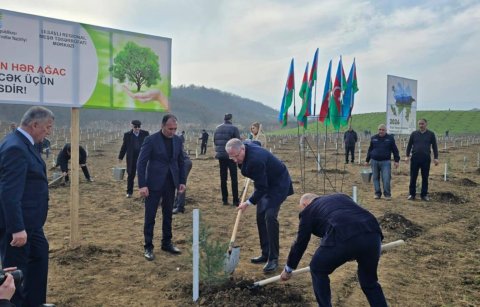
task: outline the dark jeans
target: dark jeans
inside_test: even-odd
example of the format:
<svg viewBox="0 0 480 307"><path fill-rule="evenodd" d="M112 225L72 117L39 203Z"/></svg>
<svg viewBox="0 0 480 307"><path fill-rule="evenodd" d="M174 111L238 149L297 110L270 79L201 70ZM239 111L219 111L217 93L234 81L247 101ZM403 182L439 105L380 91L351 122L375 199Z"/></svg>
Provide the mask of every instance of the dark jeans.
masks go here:
<svg viewBox="0 0 480 307"><path fill-rule="evenodd" d="M412 155L410 163L410 177L409 194L415 197L416 195L416 183L418 175L419 170L421 170L422 183L421 188L421 197L427 196L428 192L428 180L431 160L430 156L418 156Z"/></svg>
<svg viewBox="0 0 480 307"><path fill-rule="evenodd" d="M239 203L238 189L237 168L237 164L233 160L229 159L219 159L220 171L221 188L222 194L222 201L227 204L228 200L228 196L227 181L228 170L230 171L231 185L233 199L233 203Z"/></svg>
<svg viewBox="0 0 480 307"><path fill-rule="evenodd" d="M24 280L23 285L18 285L15 294L10 301L17 306L38 306L46 302L49 250L49 245L42 228L33 230L27 230L27 243L21 247L14 247L10 245L12 238L12 234L5 232L5 229L0 229L0 243L2 259L2 264L3 268L10 267L16 267L23 272Z"/></svg>
<svg viewBox="0 0 480 307"><path fill-rule="evenodd" d="M377 271L381 248L381 236L377 233L364 233L342 242L336 242L336 246L320 246L316 251L311 261L310 265L312 280L315 295L319 306L331 306L331 295L329 275L334 272L334 270L350 260L356 260L358 264L357 273L361 288L363 292L366 296L370 306L379 307L387 306L386 301L381 286L378 282Z"/></svg>
<svg viewBox="0 0 480 307"><path fill-rule="evenodd" d="M201 146L201 153L199 154L206 154L207 144L208 143L202 143Z"/></svg>
<svg viewBox="0 0 480 307"><path fill-rule="evenodd" d="M162 247L171 244L172 234L172 215L175 192L175 187L171 179L167 179L167 181L164 185L162 191L149 191L149 195L145 200L145 208L144 231L145 245L143 246L147 249L154 249L153 240L155 222L158 206L161 205L162 209Z"/></svg>
<svg viewBox="0 0 480 307"><path fill-rule="evenodd" d="M178 210L184 210L186 194L186 190L184 193L178 193L178 190L176 196L174 203L174 208L178 208ZM185 159L184 161L185 177L187 181L188 177L188 176L192 167L192 161L189 159Z"/></svg>
<svg viewBox="0 0 480 307"><path fill-rule="evenodd" d="M351 162L353 163L355 159L355 145L345 145L345 162L348 163L348 158L350 152L351 154Z"/></svg>
<svg viewBox="0 0 480 307"><path fill-rule="evenodd" d="M262 252L262 256L268 257L269 261L274 260L274 259L278 260L279 254L279 228L278 215L280 206L274 207L268 207L262 211L259 208L262 206L257 205L257 212L256 216L257 222L257 226L259 234L260 244ZM264 198L259 201L268 201Z"/></svg>

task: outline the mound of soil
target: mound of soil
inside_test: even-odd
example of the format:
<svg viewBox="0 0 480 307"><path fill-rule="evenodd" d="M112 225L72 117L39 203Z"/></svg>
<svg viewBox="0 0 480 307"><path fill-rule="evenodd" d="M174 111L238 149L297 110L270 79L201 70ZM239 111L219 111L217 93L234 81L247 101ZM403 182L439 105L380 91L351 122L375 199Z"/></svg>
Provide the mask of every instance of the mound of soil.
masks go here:
<svg viewBox="0 0 480 307"><path fill-rule="evenodd" d="M403 216L399 214L391 213L386 213L383 217L379 218L379 223L384 231L385 230L396 233L396 234L401 235L403 239L418 237L423 231L423 228L420 226L415 224Z"/></svg>
<svg viewBox="0 0 480 307"><path fill-rule="evenodd" d="M224 283L217 285L200 285L200 297L198 303L201 306L285 306L305 306L306 303L298 287L294 287L287 283L275 283L254 289L249 289L251 285L255 282L251 280L229 280ZM184 285L183 290L184 294L191 297L192 293L192 284Z"/></svg>
<svg viewBox="0 0 480 307"><path fill-rule="evenodd" d="M467 202L467 200L454 194L454 193L448 191L446 192L435 192L430 194L431 197L436 201L451 204L462 204Z"/></svg>
<svg viewBox="0 0 480 307"><path fill-rule="evenodd" d="M471 180L467 178L462 178L459 182L458 181L459 185L465 186L474 187L478 185L476 182Z"/></svg>
<svg viewBox="0 0 480 307"><path fill-rule="evenodd" d="M335 169L322 169L323 172L327 173L336 174L334 173L339 174L349 174L349 172L345 170ZM312 172L316 172L316 170L312 170Z"/></svg>
<svg viewBox="0 0 480 307"><path fill-rule="evenodd" d="M77 263L86 263L90 261L94 258L107 254L113 256L120 257L121 253L119 249L104 249L100 247L91 244L86 246L81 246L73 249L69 249L61 250L54 252L50 255L50 259L56 262L60 265L69 265Z"/></svg>

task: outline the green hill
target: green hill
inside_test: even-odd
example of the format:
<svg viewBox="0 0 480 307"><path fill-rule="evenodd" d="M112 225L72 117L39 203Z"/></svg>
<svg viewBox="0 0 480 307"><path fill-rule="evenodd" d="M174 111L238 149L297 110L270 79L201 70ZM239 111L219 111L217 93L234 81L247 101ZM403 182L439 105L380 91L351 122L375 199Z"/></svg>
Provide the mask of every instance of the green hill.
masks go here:
<svg viewBox="0 0 480 307"><path fill-rule="evenodd" d="M450 135L469 134L480 134L480 110L470 110L468 111L417 111L416 119L424 118L428 120L428 129L432 130L438 135L444 135L445 131L449 131ZM358 114L352 116L352 126L359 134L366 130L370 130L372 134L376 133L379 124L386 122L386 112L378 112L374 113ZM297 128L291 128L287 129L283 129L272 132L272 134L297 134ZM308 126L307 133L315 134L317 130L317 126L315 121L311 121ZM325 128L323 124L319 123L318 128L321 133L325 133ZM341 132L346 130L346 127L342 127ZM330 125L328 131L333 131Z"/></svg>

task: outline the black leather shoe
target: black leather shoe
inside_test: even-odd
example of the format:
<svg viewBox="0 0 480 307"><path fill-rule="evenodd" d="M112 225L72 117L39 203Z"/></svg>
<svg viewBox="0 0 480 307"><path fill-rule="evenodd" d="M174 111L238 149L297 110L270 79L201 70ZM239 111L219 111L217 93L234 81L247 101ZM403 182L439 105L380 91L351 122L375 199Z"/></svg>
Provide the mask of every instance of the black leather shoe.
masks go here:
<svg viewBox="0 0 480 307"><path fill-rule="evenodd" d="M171 245L163 246L161 248L162 250L168 252L172 254L179 254L182 252L179 249L172 244L169 244Z"/></svg>
<svg viewBox="0 0 480 307"><path fill-rule="evenodd" d="M144 257L149 261L150 261L154 260L154 256L153 251L152 249L145 249L144 253Z"/></svg>
<svg viewBox="0 0 480 307"><path fill-rule="evenodd" d="M266 273L274 272L278 267L278 260L276 259L275 259L268 261L268 263L263 267L263 271Z"/></svg>
<svg viewBox="0 0 480 307"><path fill-rule="evenodd" d="M181 208L183 209L181 209L177 207L178 208L175 208L172 212L172 214L183 213L185 212L185 209Z"/></svg>
<svg viewBox="0 0 480 307"><path fill-rule="evenodd" d="M261 255L263 256L259 256L257 257L251 258L251 263L260 264L258 263L263 263L267 262L268 258L268 257Z"/></svg>

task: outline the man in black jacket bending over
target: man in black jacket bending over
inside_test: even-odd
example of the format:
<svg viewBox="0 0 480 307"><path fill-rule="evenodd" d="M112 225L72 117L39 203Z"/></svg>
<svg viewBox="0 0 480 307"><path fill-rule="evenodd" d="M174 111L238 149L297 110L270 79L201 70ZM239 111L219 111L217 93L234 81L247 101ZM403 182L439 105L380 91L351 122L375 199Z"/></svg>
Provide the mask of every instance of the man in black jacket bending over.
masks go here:
<svg viewBox="0 0 480 307"><path fill-rule="evenodd" d="M315 296L319 306L331 306L331 295L329 275L338 267L351 260L356 260L358 264L357 274L361 288L368 300L370 306L382 307L387 305L381 286L378 282L377 270L381 249L381 243L383 236L379 225L376 219L371 213L359 206L347 195L338 193L321 197L310 192L302 196L299 204L302 210L299 216L300 220L297 237L292 246L284 270L281 275L281 280L287 280L291 278L291 272L296 269L307 247L312 234L322 238L321 242L310 263L310 269Z"/></svg>
<svg viewBox="0 0 480 307"><path fill-rule="evenodd" d="M149 134L149 132L141 129L141 122L138 120L132 120L131 125L132 129L124 134L123 141L118 158L119 162L121 162L126 154L127 169L126 170L128 175L127 180L127 192L126 197L131 198L133 191L134 183L135 175L136 177L137 162L140 151L141 146L144 140Z"/></svg>

